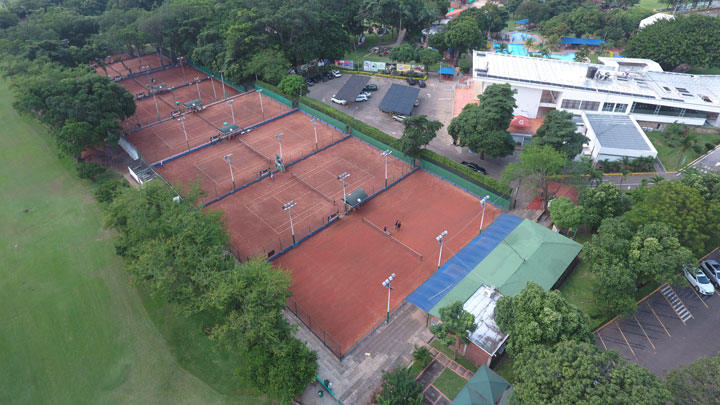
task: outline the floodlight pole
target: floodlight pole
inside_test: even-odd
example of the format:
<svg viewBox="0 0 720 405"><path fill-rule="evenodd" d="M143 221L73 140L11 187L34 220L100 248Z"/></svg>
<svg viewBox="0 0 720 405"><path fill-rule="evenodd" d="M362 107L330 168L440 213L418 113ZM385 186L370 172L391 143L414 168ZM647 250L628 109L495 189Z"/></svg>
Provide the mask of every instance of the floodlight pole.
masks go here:
<svg viewBox="0 0 720 405"><path fill-rule="evenodd" d="M315 143L316 147L316 151L318 151L318 145L317 126L317 120L318 119L314 118L312 119L311 120L312 125L313 123L314 129Z"/></svg>
<svg viewBox="0 0 720 405"><path fill-rule="evenodd" d="M183 116L177 119L181 124L186 141L186 143L189 151L190 148L187 134L185 124L184 126L184 122L186 118L187 117Z"/></svg>
<svg viewBox="0 0 720 405"><path fill-rule="evenodd" d="M439 256L438 261L438 268L440 268L441 260L442 256L443 242L444 237L449 233L446 230L436 237L436 239L440 246Z"/></svg>
<svg viewBox="0 0 720 405"><path fill-rule="evenodd" d="M184 67L183 63L184 61L184 57L181 56L176 59L180 62L180 64L184 80L187 85L188 82L185 74Z"/></svg>
<svg viewBox="0 0 720 405"><path fill-rule="evenodd" d="M230 106L232 117L232 121L234 125L235 123L234 112L233 105L234 99L231 99L226 101Z"/></svg>
<svg viewBox="0 0 720 405"><path fill-rule="evenodd" d="M221 77L221 81L223 92L223 99L227 99L225 90L224 75L223 77L224 71L222 70L220 71Z"/></svg>
<svg viewBox="0 0 720 405"><path fill-rule="evenodd" d="M389 323L390 311L390 292L395 288L391 286L391 282L393 281L397 274L393 273L392 273L390 277L388 277L384 282L383 280L382 285L388 289L387 313L386 321L388 325Z"/></svg>
<svg viewBox="0 0 720 405"><path fill-rule="evenodd" d="M283 159L282 142L281 137L282 139L283 133L278 133L280 134L276 134L275 136L279 144L279 153L281 161Z"/></svg>
<svg viewBox="0 0 720 405"><path fill-rule="evenodd" d="M346 184L345 180L349 177L350 177L350 173L344 172L343 173L337 176L337 179L342 182L343 192L344 212L346 216L347 214L347 205L346 188Z"/></svg>
<svg viewBox="0 0 720 405"><path fill-rule="evenodd" d="M487 195L483 198L482 198L480 202L483 209L482 214L480 228L480 233L482 233L484 221L485 211L486 202L490 199L489 195Z"/></svg>
<svg viewBox="0 0 720 405"><path fill-rule="evenodd" d="M290 220L292 239L294 244L296 243L294 230L293 221L293 213L292 208L297 205L294 201L290 201L282 206L283 210L288 211Z"/></svg>
<svg viewBox="0 0 720 405"><path fill-rule="evenodd" d="M224 158L228 164L229 166L231 177L232 184L233 186L233 190L236 188L235 183L234 176L232 168L232 166L230 158L232 157L232 152L231 154L225 155Z"/></svg>
<svg viewBox="0 0 720 405"><path fill-rule="evenodd" d="M392 154L392 151L388 149L389 150L382 151L381 156L385 157L385 188L387 188L388 184L388 165L389 155Z"/></svg>
<svg viewBox="0 0 720 405"><path fill-rule="evenodd" d="M147 88L148 86L153 97L154 104L156 108L157 118L158 116L158 121L161 121L161 117L160 115L158 106L155 93L150 85L148 83Z"/></svg>
<svg viewBox="0 0 720 405"><path fill-rule="evenodd" d="M259 95L261 109L262 121L264 121L264 111L262 95L262 89L258 89L257 91Z"/></svg>
<svg viewBox="0 0 720 405"><path fill-rule="evenodd" d="M218 99L215 87L214 85L214 81L212 75L208 76L210 77L211 82L214 96L216 101L218 101Z"/></svg>
<svg viewBox="0 0 720 405"><path fill-rule="evenodd" d="M200 90L199 85L200 77L195 77L195 82L198 94L198 97L202 105L202 102Z"/></svg>

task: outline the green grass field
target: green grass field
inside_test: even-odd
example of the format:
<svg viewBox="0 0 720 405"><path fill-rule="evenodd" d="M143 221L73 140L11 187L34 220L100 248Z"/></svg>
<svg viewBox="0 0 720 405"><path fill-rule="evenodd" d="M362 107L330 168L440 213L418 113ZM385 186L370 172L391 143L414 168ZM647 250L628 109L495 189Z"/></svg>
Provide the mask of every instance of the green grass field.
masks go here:
<svg viewBox="0 0 720 405"><path fill-rule="evenodd" d="M433 383L433 385L452 401L467 383L467 381L459 376L451 370L446 368L442 373Z"/></svg>
<svg viewBox="0 0 720 405"><path fill-rule="evenodd" d="M3 308L0 326L0 403L45 404L110 403L260 403L256 393L240 385L231 377L238 365L227 356L214 353L207 338L201 333L199 320L178 317L165 305L150 298L130 285L121 260L114 254L113 233L103 228L101 213L86 183L77 179L71 159L59 159L46 129L31 118L19 117L12 108L7 83L0 81L0 118L4 128L0 133L0 268L0 302Z"/></svg>
<svg viewBox="0 0 720 405"><path fill-rule="evenodd" d="M685 166L702 155L693 150L687 150L683 158L680 148L668 146L662 132L656 131L649 131L646 133L658 152L658 157L663 164L666 170L670 171L674 171ZM716 146L720 141L720 135L709 133L697 133L698 143L703 153L705 153L705 144L710 143Z"/></svg>

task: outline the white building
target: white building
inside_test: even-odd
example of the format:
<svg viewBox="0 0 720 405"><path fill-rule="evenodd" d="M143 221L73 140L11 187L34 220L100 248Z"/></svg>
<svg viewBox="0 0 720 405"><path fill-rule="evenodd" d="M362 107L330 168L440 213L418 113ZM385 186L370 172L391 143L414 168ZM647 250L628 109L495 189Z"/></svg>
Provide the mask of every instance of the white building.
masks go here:
<svg viewBox="0 0 720 405"><path fill-rule="evenodd" d="M604 64L591 64L532 57L475 51L473 76L483 88L495 83L508 83L517 90L515 114L535 118L552 109L566 110L579 115L581 111L594 112L608 112L630 114L644 127L660 129L663 124L677 122L693 125L709 125L720 126L720 75L698 75L664 72L658 64L650 60L622 58L598 58Z"/></svg>
<svg viewBox="0 0 720 405"><path fill-rule="evenodd" d="M588 113L584 111L581 114L586 137L590 140L583 149L583 155L591 157L594 162L605 160L614 161L627 157L631 159L642 157L657 158L657 151L635 119L629 115L617 113Z"/></svg>
<svg viewBox="0 0 720 405"><path fill-rule="evenodd" d="M657 13L640 21L639 26L640 30L641 29L658 21L665 20L672 20L675 18L673 15L662 13Z"/></svg>

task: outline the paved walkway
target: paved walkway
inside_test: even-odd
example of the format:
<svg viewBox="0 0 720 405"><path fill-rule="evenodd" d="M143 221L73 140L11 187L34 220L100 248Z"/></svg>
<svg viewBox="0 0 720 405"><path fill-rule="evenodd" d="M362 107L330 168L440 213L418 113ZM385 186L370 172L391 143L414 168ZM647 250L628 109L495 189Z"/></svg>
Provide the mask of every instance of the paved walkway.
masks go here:
<svg viewBox="0 0 720 405"><path fill-rule="evenodd" d="M299 324L297 337L305 342L310 347L318 352L318 374L320 378L330 380L337 398L345 404L370 404L375 394L379 392L382 372L402 364L410 365L414 344L423 345L432 339L432 335L425 326L427 317L425 313L414 305L406 303L391 315L391 322L380 327L340 361L289 311L285 311L285 318L293 324ZM309 385L302 397L302 404L330 404L335 403L327 392L324 398L318 398L317 393L322 387L319 383Z"/></svg>

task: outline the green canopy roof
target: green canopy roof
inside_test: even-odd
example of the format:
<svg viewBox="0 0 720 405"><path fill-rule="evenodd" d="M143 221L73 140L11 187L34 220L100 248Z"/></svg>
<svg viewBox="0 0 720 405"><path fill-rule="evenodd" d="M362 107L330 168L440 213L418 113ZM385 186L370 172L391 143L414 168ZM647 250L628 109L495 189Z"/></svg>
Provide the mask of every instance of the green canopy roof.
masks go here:
<svg viewBox="0 0 720 405"><path fill-rule="evenodd" d="M483 365L474 375L452 402L452 405L495 405L508 403L508 398L512 390L512 386L500 376L485 365Z"/></svg>
<svg viewBox="0 0 720 405"><path fill-rule="evenodd" d="M512 296L520 292L528 281L533 281L549 291L580 252L582 245L526 218L511 232L461 281L441 300L430 310L430 314L439 317L439 309L457 301L465 302L483 284L497 288L503 295Z"/></svg>

